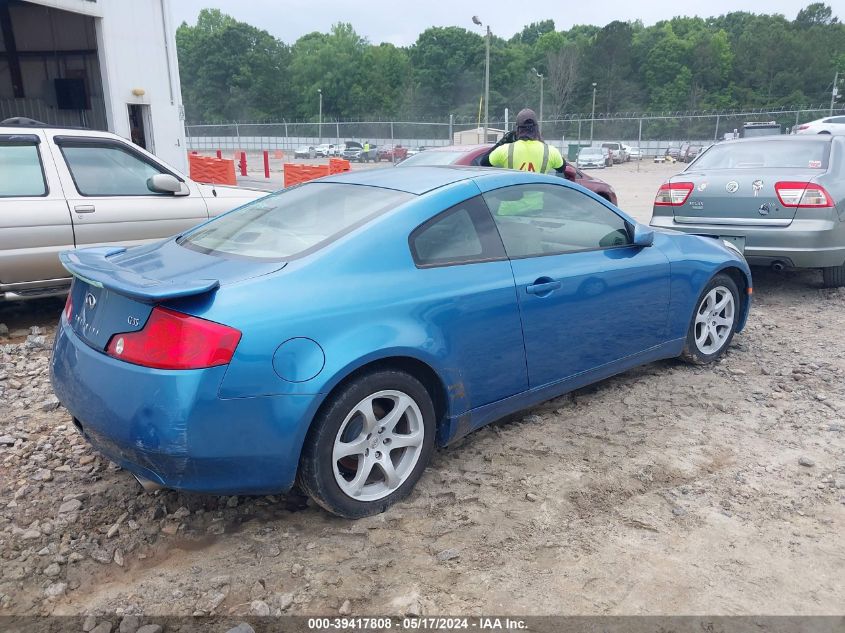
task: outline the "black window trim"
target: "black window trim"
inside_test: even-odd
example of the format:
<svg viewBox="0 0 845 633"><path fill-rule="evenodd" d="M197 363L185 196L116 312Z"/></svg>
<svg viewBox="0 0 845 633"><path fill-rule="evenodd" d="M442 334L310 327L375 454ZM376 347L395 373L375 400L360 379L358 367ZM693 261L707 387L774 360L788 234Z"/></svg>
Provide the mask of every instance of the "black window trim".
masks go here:
<svg viewBox="0 0 845 633"><path fill-rule="evenodd" d="M442 211L413 229L408 238L408 244L416 269L428 269L508 260L504 245L494 219L480 193L456 204ZM469 217L474 226L482 247L482 255L450 259L442 262L422 263L415 247L415 239L428 228L449 216L466 208L462 205L474 202L480 205L467 209Z"/></svg>
<svg viewBox="0 0 845 633"><path fill-rule="evenodd" d="M185 179L163 165L152 160L134 148L128 143L109 138L57 135L52 138L62 153L62 157L73 181L76 191L82 196L88 198L110 198L114 197L129 198L134 198L150 196L162 198L173 197L173 194L164 194L151 191L139 194L87 194L81 191L72 168L64 151L64 147L87 146L111 146L122 150L146 164L154 168L161 173L168 174L176 178L180 183L185 183Z"/></svg>
<svg viewBox="0 0 845 633"><path fill-rule="evenodd" d="M599 197L601 202L579 191L562 183L560 184L543 182L537 184L541 185L561 187L572 190L598 203L612 213L623 222L628 236L629 244L603 247L586 248L574 250L558 251L532 255L516 256L507 256L508 259L512 261L552 256L556 256L630 248L634 246L633 241L633 225L625 218L604 203L604 198ZM527 183L517 183L488 190L483 192L482 196L497 190L513 187L521 187L525 186L529 187L538 185ZM491 211L489 211L491 219L496 227L498 234L498 224L496 223Z"/></svg>
<svg viewBox="0 0 845 633"><path fill-rule="evenodd" d="M47 198L50 194L50 185L46 175L43 158L40 145L42 140L38 135L30 134L2 134L0 137L0 146L21 146L34 145L38 159L44 185L44 193L36 195L6 195L0 194L0 199L5 199L22 198L26 199L37 198Z"/></svg>

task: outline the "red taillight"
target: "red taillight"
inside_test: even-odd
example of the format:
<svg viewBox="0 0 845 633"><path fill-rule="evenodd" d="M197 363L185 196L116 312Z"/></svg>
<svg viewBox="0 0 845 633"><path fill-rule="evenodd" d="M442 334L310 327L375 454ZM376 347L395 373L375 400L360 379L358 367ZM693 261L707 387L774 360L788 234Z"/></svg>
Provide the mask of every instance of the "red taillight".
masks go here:
<svg viewBox="0 0 845 633"><path fill-rule="evenodd" d="M73 308L72 295L70 291L69 291L64 310L64 316L69 323L71 318Z"/></svg>
<svg viewBox="0 0 845 633"><path fill-rule="evenodd" d="M112 336L106 350L110 356L130 363L158 369L197 369L229 364L241 337L241 332L233 328L161 307L154 307L144 328L138 332L119 333Z"/></svg>
<svg viewBox="0 0 845 633"><path fill-rule="evenodd" d="M811 126L808 124L802 124L797 127L797 130L804 130L809 128Z"/></svg>
<svg viewBox="0 0 845 633"><path fill-rule="evenodd" d="M833 200L826 190L820 185L809 182L801 181L784 181L775 183L775 191L780 202L784 207L795 208L824 208L833 206Z"/></svg>
<svg viewBox="0 0 845 633"><path fill-rule="evenodd" d="M679 206L684 204L690 195L694 188L694 184L690 182L683 182L673 183L664 183L659 189L655 198L654 204L657 206Z"/></svg>

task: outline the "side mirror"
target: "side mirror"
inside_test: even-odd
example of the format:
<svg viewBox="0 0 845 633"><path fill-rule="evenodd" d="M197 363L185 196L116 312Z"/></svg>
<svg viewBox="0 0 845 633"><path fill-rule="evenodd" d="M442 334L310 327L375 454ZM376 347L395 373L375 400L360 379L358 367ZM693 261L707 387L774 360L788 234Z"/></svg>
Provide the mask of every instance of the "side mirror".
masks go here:
<svg viewBox="0 0 845 633"><path fill-rule="evenodd" d="M648 247L652 245L654 241L654 231L644 225L638 223L634 225L633 245L640 247Z"/></svg>
<svg viewBox="0 0 845 633"><path fill-rule="evenodd" d="M177 194L181 192L182 188L182 183L174 176L170 174L156 174L147 179L147 186L150 191L157 193L164 193Z"/></svg>
<svg viewBox="0 0 845 633"><path fill-rule="evenodd" d="M576 170L571 164L567 163L564 169L564 175L566 179L575 182L577 174Z"/></svg>

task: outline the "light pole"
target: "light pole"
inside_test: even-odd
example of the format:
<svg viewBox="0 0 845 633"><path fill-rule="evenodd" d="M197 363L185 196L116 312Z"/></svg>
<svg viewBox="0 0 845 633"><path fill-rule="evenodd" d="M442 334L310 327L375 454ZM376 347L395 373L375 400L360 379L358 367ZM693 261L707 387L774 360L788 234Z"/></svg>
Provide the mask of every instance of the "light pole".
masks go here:
<svg viewBox="0 0 845 633"><path fill-rule="evenodd" d="M322 90L318 88L317 91L319 95L319 107L318 130L318 134L319 138L318 145L322 143Z"/></svg>
<svg viewBox="0 0 845 633"><path fill-rule="evenodd" d="M532 68L532 70L540 80L540 105L539 118L538 125L542 126L543 114L543 104L544 88L543 90L544 75L538 72L536 68Z"/></svg>
<svg viewBox="0 0 845 633"><path fill-rule="evenodd" d="M595 113L596 89L597 83L593 82L592 85L593 90L592 101L591 123L590 132L590 139L591 145L593 140L593 136Z"/></svg>
<svg viewBox="0 0 845 633"><path fill-rule="evenodd" d="M483 142L487 144L489 119L489 81L490 59L490 47L491 31L489 25L486 26L486 42L485 65L485 81L484 104L484 125L483 132L484 138ZM473 23L479 26L483 24L477 16L472 16Z"/></svg>

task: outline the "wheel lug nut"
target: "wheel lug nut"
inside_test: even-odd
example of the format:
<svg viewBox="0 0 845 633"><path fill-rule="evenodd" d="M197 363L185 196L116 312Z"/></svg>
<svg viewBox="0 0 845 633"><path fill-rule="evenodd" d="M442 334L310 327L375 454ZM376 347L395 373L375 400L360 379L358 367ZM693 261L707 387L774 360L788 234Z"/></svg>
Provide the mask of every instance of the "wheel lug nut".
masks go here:
<svg viewBox="0 0 845 633"><path fill-rule="evenodd" d="M378 431L379 434L382 434L385 430L385 428L384 427L380 427Z"/></svg>
<svg viewBox="0 0 845 633"><path fill-rule="evenodd" d="M383 441L383 442L385 445L389 445L391 443L391 439L389 438L385 438Z"/></svg>
<svg viewBox="0 0 845 633"><path fill-rule="evenodd" d="M376 451L375 455L376 459L381 459L382 455L383 454L379 451Z"/></svg>

